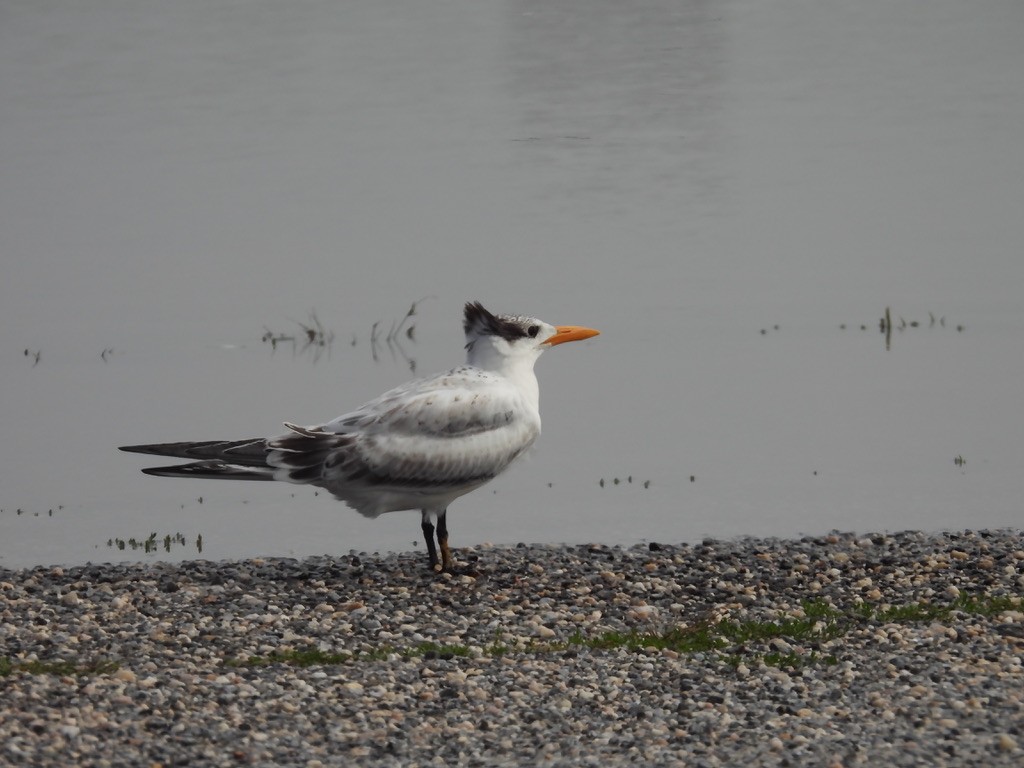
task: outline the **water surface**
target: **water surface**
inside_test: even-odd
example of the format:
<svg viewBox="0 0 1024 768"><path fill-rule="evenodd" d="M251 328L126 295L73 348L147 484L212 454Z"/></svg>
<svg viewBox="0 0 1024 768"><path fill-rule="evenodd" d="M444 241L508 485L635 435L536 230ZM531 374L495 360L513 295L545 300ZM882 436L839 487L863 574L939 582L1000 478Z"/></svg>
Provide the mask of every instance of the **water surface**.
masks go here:
<svg viewBox="0 0 1024 768"><path fill-rule="evenodd" d="M1018 3L756 2L464 2L370 4L97 1L6 4L0 15L0 408L0 563L7 566L163 557L232 557L421 548L417 514L399 512L371 522L305 487L158 479L137 473L146 460L116 452L121 443L276 435L282 421L321 423L411 376L460 363L462 302L601 328L598 339L550 351L539 363L545 433L527 461L450 510L453 544L578 541L624 542L854 530L1002 526L1022 523L1024 267L1024 156L1019 149L1024 113L1024 7ZM313 312L335 340L320 356L260 342L265 332L296 333ZM413 336L399 351L372 344L419 299ZM188 541L151 555L107 543L155 533ZM888 351L877 322L888 305L897 324Z"/></svg>

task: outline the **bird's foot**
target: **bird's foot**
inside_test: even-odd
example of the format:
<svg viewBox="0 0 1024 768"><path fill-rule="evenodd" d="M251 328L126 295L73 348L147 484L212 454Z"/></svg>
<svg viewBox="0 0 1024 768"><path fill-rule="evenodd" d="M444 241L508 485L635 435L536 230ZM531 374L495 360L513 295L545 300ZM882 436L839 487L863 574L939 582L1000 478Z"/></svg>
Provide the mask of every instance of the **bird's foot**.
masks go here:
<svg viewBox="0 0 1024 768"><path fill-rule="evenodd" d="M456 569L454 560L448 547L442 547L442 556L440 560L435 556L429 559L429 569L433 572L438 574L445 573L453 573Z"/></svg>
<svg viewBox="0 0 1024 768"><path fill-rule="evenodd" d="M446 572L450 572L454 571L454 560L452 556L451 551L446 540L445 540L440 543L440 546L442 559L441 566L441 571Z"/></svg>

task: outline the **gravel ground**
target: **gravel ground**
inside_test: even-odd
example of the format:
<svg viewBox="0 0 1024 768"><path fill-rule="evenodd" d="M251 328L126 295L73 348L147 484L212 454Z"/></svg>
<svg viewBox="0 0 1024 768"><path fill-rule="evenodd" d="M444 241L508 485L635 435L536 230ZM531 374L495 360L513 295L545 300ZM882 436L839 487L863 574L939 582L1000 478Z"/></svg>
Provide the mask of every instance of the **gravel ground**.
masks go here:
<svg viewBox="0 0 1024 768"><path fill-rule="evenodd" d="M678 765L963 766L1024 764L1024 607L1011 599L989 616L962 610L934 619L882 620L876 611L923 602L944 605L964 596L1024 597L1024 534L1018 531L839 535L793 540L706 541L696 545L481 547L456 551L463 571L439 577L426 572L422 554L146 564L0 570L0 663L0 765L146 766L201 765ZM604 635L802 617L807 600L849 612L866 603L876 618L851 619L837 637L755 639L704 652L618 647L600 649L570 642ZM309 649L359 657L328 664L237 663ZM773 652L789 661L765 663Z"/></svg>

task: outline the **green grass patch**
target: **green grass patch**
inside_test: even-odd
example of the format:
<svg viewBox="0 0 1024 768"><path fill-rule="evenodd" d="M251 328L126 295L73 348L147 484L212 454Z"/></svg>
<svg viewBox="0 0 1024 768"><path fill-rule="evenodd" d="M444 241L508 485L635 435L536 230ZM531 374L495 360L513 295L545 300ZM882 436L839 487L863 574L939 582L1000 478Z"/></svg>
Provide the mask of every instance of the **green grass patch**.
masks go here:
<svg viewBox="0 0 1024 768"><path fill-rule="evenodd" d="M492 642L481 647L483 657L496 657L509 653L540 655L582 650L611 651L622 649L635 652L669 650L682 654L707 654L735 667L759 663L784 668L797 668L813 665L839 663L835 654L820 652L818 646L869 624L930 622L950 619L958 613L989 616L1021 608L1021 598L1016 596L980 597L963 596L947 604L915 603L905 605L876 607L862 603L843 610L823 601L806 601L801 606L801 615L764 620L725 620L659 630L610 631L592 635L577 631L564 641L528 643L524 646L505 643L498 632ZM307 666L383 660L397 656L401 658L450 658L471 656L470 647L462 645L444 645L426 642L405 648L385 646L371 652L331 654L314 651L291 651L227 662L233 666L260 666L277 663ZM775 639L785 640L792 650L775 650L770 642Z"/></svg>
<svg viewBox="0 0 1024 768"><path fill-rule="evenodd" d="M688 654L714 651L726 646L726 642L717 631L720 625L706 623L692 627L677 627L662 631L643 631L635 630L627 632L610 631L593 637L588 637L579 632L573 634L566 643L546 645L546 650L563 650L573 647L595 650L613 650L622 648L633 651L642 651L647 649L668 650Z"/></svg>
<svg viewBox="0 0 1024 768"><path fill-rule="evenodd" d="M863 603L841 609L823 601L805 601L797 615L782 615L769 619L727 619L685 627L605 632L590 635L579 630L564 640L550 642L508 643L498 631L491 642L481 646L475 653L489 659L511 653L537 655L576 652L583 650L602 652L625 650L635 652L670 650L683 655L704 654L735 667L760 663L786 668L839 663L835 655L820 651L820 645L872 624L949 621L960 614L987 617L1022 608L1022 595L984 596L963 595L950 602L875 606ZM283 664L301 667L327 666L401 658L452 659L475 655L468 645L424 642L403 647L387 644L368 651L330 652L313 649L283 650L264 655L224 660L225 666L237 668ZM121 667L117 661L82 663L70 661L21 661L0 656L0 678L19 673L71 676L107 674ZM771 642L779 638L787 645Z"/></svg>
<svg viewBox="0 0 1024 768"><path fill-rule="evenodd" d="M1022 605L1021 597L1009 595L997 596L978 596L962 595L951 602L946 604L919 603L900 606L891 606L881 609L864 611L867 619L887 623L915 622L949 620L956 612L987 617L999 614L1009 610L1020 610Z"/></svg>

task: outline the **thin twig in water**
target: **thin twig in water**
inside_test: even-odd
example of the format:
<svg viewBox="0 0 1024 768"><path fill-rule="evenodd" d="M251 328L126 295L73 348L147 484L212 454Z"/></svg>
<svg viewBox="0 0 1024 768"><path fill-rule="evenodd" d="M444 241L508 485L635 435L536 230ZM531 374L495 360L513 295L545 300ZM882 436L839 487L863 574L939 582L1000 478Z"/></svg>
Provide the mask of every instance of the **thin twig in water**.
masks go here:
<svg viewBox="0 0 1024 768"><path fill-rule="evenodd" d="M291 344L293 355L313 349L313 363L318 361L326 349L329 357L334 338L334 332L326 330L313 310L307 323L291 320L301 328L301 337L288 333L281 333L275 332L264 326L265 332L262 337L262 342L271 344L272 351L276 351L278 344L285 343ZM297 343L302 339L301 348Z"/></svg>
<svg viewBox="0 0 1024 768"><path fill-rule="evenodd" d="M415 374L416 370L416 360L406 353L401 343L401 337L403 333L407 339L415 343L415 323L410 323L407 327L406 325L416 314L418 305L432 296L426 296L412 303L409 309L397 324L393 323L386 340L394 358L396 351L409 365L410 371Z"/></svg>

